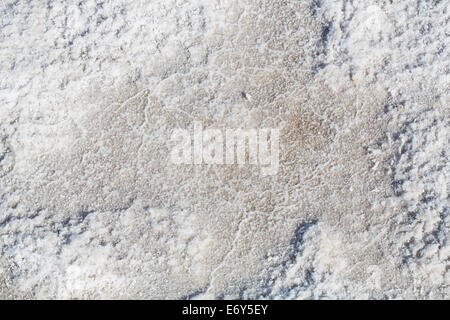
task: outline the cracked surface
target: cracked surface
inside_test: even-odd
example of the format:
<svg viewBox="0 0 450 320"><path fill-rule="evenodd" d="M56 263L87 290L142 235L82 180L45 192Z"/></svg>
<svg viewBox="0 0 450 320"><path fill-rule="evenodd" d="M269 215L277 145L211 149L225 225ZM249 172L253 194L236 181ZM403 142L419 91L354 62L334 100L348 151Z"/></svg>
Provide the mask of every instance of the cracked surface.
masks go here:
<svg viewBox="0 0 450 320"><path fill-rule="evenodd" d="M109 1L79 0L75 5L56 0L46 3L7 1L1 12L0 102L5 106L0 111L0 298L146 298L161 299L228 298L315 299L338 298L448 298L449 222L448 184L449 98L448 5L443 1L268 1L201 0L191 1ZM278 175L263 177L256 166L172 165L169 161L171 132L176 128L192 129L193 121L201 121L205 128L280 128L280 166Z"/></svg>

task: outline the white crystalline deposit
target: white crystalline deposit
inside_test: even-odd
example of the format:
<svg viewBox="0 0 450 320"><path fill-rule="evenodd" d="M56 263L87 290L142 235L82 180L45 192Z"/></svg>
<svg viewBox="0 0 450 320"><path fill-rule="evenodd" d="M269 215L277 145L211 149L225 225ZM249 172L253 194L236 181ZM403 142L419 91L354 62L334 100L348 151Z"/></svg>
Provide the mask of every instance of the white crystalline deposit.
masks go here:
<svg viewBox="0 0 450 320"><path fill-rule="evenodd" d="M266 0L19 1L5 0L0 5L0 106L0 298L235 298L312 299L391 298L448 299L449 295L449 88L449 1L349 1L327 0L284 1ZM280 129L279 173L263 177L256 165L176 165L169 162L171 133L177 128L192 130L195 120L207 128Z"/></svg>

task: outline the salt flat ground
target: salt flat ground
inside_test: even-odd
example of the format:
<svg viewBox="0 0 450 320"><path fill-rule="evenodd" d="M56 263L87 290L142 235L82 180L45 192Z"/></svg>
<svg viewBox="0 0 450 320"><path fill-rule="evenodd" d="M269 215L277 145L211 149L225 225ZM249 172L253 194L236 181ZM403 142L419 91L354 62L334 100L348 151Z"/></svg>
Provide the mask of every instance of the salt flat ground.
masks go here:
<svg viewBox="0 0 450 320"><path fill-rule="evenodd" d="M119 298L176 299L184 298L359 299L449 299L449 158L449 2L417 0L363 1L321 0L288 1L260 0L25 1L3 0L0 4L0 298L92 299ZM169 161L171 133L177 128L192 130L194 121L201 122L204 128L280 129L279 171L274 175L262 176L256 165L175 165Z"/></svg>

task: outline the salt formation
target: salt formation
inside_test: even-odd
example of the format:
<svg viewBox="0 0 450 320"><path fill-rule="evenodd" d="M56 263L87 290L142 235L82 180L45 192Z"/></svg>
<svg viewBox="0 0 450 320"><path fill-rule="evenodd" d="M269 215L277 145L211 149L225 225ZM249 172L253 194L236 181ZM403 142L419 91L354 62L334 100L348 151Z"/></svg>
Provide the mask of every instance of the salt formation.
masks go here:
<svg viewBox="0 0 450 320"><path fill-rule="evenodd" d="M165 299L226 298L318 299L335 298L449 298L448 191L449 99L448 4L443 1L282 1L260 0L132 1L22 2L6 1L2 11L1 109L0 182L0 297L5 298L161 298ZM280 128L280 167L277 175L261 176L259 168L249 165L175 165L170 163L170 135L176 128L191 129L195 120L210 128Z"/></svg>

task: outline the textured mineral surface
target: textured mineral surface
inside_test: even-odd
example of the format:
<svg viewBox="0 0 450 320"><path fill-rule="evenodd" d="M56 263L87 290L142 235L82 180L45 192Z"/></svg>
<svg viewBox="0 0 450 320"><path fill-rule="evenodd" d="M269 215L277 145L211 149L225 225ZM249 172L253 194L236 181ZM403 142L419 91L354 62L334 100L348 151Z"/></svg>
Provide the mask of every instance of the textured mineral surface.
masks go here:
<svg viewBox="0 0 450 320"><path fill-rule="evenodd" d="M450 132L450 5L448 1L404 0L349 1L345 0L126 0L28 1L2 0L0 10L0 298L27 299L237 299L449 299L450 271L449 160ZM200 163L175 164L170 161L173 130L182 129L194 132L194 123L219 130L275 128L280 131L277 174L262 175L260 167L249 161L240 165Z"/></svg>

